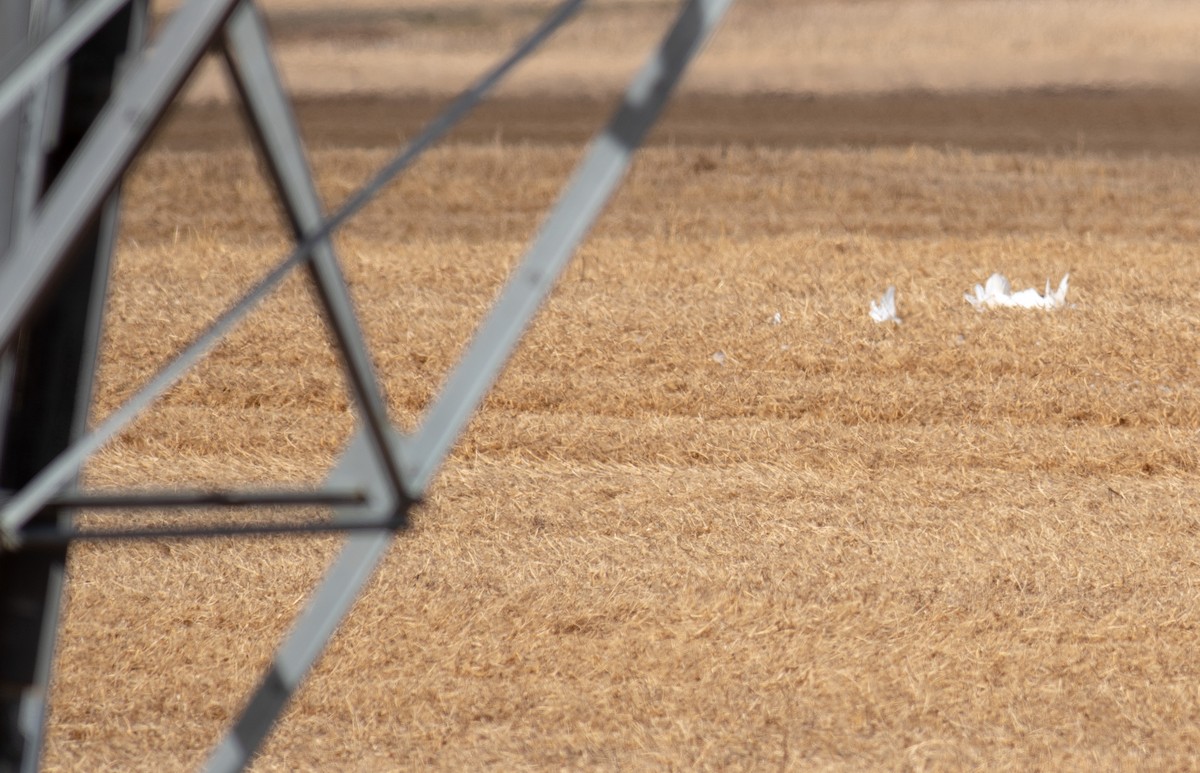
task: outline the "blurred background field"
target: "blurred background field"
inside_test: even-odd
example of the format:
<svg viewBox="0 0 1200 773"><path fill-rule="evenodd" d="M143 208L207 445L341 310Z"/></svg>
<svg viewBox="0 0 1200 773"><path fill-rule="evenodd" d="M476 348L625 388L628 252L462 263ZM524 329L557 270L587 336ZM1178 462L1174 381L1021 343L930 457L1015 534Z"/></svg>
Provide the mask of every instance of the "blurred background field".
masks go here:
<svg viewBox="0 0 1200 773"><path fill-rule="evenodd" d="M1200 674L1192 652L1200 623L1198 329L1200 10L1186 2L992 2L984 0L856 0L852 2L741 2L707 52L415 517L255 765L258 770L330 769L1170 769L1193 766L1200 743ZM409 427L419 416L615 98L675 4L612 0L585 12L543 58L344 230L337 243L398 423ZM327 539L82 546L74 551L46 762L50 770L158 770L196 767L232 716L338 543ZM95 413L103 417L283 253L283 229L232 106L205 72L129 180ZM304 283L297 278L87 468L90 483L102 486L319 481L354 427L341 377ZM549 3L339 3L282 0L266 4L326 201L336 206L460 86L533 23ZM1070 307L1054 313L974 312L961 295L996 270L1026 288L1071 273ZM903 325L874 325L866 307L894 283Z"/></svg>

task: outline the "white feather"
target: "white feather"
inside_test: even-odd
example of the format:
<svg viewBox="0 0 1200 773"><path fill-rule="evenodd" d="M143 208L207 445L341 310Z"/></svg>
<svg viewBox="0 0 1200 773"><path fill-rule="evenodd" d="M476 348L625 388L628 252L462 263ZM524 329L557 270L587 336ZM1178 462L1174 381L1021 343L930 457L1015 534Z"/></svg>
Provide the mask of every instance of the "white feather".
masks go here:
<svg viewBox="0 0 1200 773"><path fill-rule="evenodd" d="M903 321L897 316L896 295L896 290L895 286L889 286L884 294L878 302L872 300L870 304L870 315L873 320L878 323L892 322L899 324Z"/></svg>
<svg viewBox="0 0 1200 773"><path fill-rule="evenodd" d="M965 300L977 309L981 310L989 308L1018 308L1052 310L1065 306L1070 274L1064 275L1056 292L1051 292L1049 279L1047 281L1044 295L1033 288L1013 292L1008 279L1001 274L995 273L988 278L985 286L976 285L973 293L964 294Z"/></svg>

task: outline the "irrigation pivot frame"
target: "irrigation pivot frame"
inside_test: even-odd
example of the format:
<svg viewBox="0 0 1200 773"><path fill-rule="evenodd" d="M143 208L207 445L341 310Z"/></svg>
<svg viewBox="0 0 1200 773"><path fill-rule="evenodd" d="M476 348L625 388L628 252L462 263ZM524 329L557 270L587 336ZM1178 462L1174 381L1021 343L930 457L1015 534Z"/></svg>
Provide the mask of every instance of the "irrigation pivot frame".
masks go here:
<svg viewBox="0 0 1200 773"><path fill-rule="evenodd" d="M0 328L0 771L37 769L66 552L71 541L330 531L348 532L345 544L294 624L244 709L209 756L208 770L238 770L248 763L358 595L492 384L571 256L599 215L692 59L712 33L733 0L685 0L663 40L630 84L615 114L589 148L495 303L415 430L402 434L393 425L330 237L579 10L584 0L564 0L513 52L469 88L335 213L323 214L292 109L274 65L266 26L252 0L187 0L167 21L151 47L141 47L148 0L80 0L68 9L64 0L24 0L0 6ZM294 249L128 401L92 430L85 430L121 178L176 94L210 47L220 51L296 242ZM76 489L83 462L175 382L292 271L307 270L342 362L360 426L322 488L312 490L87 492ZM215 526L181 525L149 529L74 526L71 513L79 507L117 514L137 508L255 507L269 505L333 508L330 520L242 521ZM105 99L67 98L82 83ZM53 153L42 152L48 136L59 141Z"/></svg>
<svg viewBox="0 0 1200 773"><path fill-rule="evenodd" d="M0 492L22 486L80 432L86 419L118 203L115 194L104 196L63 256L63 276L57 289L34 314L28 315L13 346L0 347ZM118 59L141 43L147 8L143 1L111 9L85 43L75 47L66 64L22 93L21 111L0 111L0 169L11 170L0 178L0 251L14 244L49 186L55 182L112 92ZM0 769L34 769L40 747L66 558L65 545L45 551L0 552ZM64 2L0 3L0 51L24 50L27 37L55 27L66 11ZM31 520L35 528L59 529L68 518L62 507L45 507Z"/></svg>

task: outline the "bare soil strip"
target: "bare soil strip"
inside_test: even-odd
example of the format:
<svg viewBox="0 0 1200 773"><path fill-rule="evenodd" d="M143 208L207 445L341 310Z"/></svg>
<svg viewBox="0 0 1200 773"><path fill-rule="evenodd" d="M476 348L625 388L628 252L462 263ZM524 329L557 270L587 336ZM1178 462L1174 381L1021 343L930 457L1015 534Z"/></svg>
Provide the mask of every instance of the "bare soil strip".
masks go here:
<svg viewBox="0 0 1200 773"><path fill-rule="evenodd" d="M1165 89L1125 90L1043 90L969 94L915 92L862 95L683 94L674 102L650 139L651 144L762 145L780 147L857 147L925 145L987 151L1003 151L1194 154L1200 150L1200 92ZM613 111L614 98L557 96L547 97L500 96L485 103L452 135L457 141L574 144L589 139ZM376 147L394 145L413 135L445 105L444 97L308 97L298 100L297 112L307 138L314 147ZM173 150L214 150L239 141L245 134L235 107L224 104L188 104L177 109L157 139L158 147Z"/></svg>

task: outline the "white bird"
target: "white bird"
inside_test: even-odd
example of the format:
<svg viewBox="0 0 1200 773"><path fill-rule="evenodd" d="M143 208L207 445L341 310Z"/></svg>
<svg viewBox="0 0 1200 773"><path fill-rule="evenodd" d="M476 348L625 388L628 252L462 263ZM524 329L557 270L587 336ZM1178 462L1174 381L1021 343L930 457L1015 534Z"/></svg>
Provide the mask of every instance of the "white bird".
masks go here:
<svg viewBox="0 0 1200 773"><path fill-rule="evenodd" d="M973 293L964 294L964 299L978 310L1002 307L1053 310L1065 306L1069 282L1069 274L1065 274L1056 291L1052 292L1049 279L1046 283L1044 294L1041 294L1034 288L1013 292L1009 280L1001 274L995 272L987 280L985 285L976 285Z"/></svg>
<svg viewBox="0 0 1200 773"><path fill-rule="evenodd" d="M870 316L876 323L892 322L899 324L903 321L897 316L896 297L896 290L895 286L889 286L884 294L878 302L872 300L870 304Z"/></svg>

